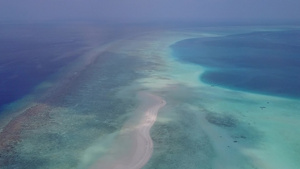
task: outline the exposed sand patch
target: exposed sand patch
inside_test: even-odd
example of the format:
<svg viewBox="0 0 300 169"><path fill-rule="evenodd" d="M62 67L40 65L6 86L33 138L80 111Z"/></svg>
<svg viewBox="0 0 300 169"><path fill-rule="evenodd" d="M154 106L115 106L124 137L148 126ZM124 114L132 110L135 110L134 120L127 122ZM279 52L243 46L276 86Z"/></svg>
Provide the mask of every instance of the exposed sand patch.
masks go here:
<svg viewBox="0 0 300 169"><path fill-rule="evenodd" d="M139 169L143 167L148 161L151 157L153 150L153 142L150 135L150 130L156 120L159 109L163 107L166 103L163 99L155 95L149 93L143 92L138 93L138 97L141 103L136 112L138 119L132 119L125 124L116 140L113 144L111 150L105 156L100 158L91 168L92 169Z"/></svg>

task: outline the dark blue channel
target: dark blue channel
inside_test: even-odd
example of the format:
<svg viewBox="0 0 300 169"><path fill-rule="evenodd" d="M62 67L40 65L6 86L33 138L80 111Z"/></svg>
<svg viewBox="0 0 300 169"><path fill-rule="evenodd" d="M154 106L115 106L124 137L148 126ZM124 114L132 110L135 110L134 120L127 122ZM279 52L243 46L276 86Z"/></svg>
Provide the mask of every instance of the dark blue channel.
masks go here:
<svg viewBox="0 0 300 169"><path fill-rule="evenodd" d="M199 38L189 39L177 42L171 46L173 52L173 56L181 61L198 64L207 68L207 71L201 75L200 80L206 83L220 86L232 89L271 95L295 98L300 98L300 30L287 30L285 31L271 31L255 32L243 34L237 34L221 37Z"/></svg>
<svg viewBox="0 0 300 169"><path fill-rule="evenodd" d="M71 62L78 57L79 54L65 55L76 50L81 46L78 43L69 41L66 42L65 37L58 35L54 38L54 35L47 35L46 38L38 37L21 38L11 37L0 38L0 113L4 105L10 103L19 99L30 93L37 85L47 79L54 73ZM31 33L35 32L29 31Z"/></svg>

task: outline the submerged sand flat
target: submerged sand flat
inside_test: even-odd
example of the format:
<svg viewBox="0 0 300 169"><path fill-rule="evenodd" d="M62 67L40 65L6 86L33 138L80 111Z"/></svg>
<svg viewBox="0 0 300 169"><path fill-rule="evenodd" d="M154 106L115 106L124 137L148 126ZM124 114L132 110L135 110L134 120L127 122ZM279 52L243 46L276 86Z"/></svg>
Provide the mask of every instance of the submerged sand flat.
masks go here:
<svg viewBox="0 0 300 169"><path fill-rule="evenodd" d="M198 65L180 62L172 57L171 45L181 40L192 38L221 36L235 32L251 32L262 28L246 28L220 29L206 28L204 29L158 30L151 32L145 32L117 40L115 43L110 43L106 46L101 45L87 53L84 66L73 81L65 89L70 91L60 96L61 103L44 104L41 115L48 116L37 116L36 120L43 119L43 123L37 123L38 127L23 128L26 121L17 124L19 118L14 119L10 126L22 127L22 131L14 127L18 137L9 137L19 141L14 143L15 148L7 147L13 150L0 164L2 168L8 169L14 167L46 168L111 169L151 169L155 168L164 169L182 168L193 169L254 169L258 168L269 169L300 169L300 129L299 100L250 93L227 89L202 83L198 78L206 69ZM4 132L14 131L7 128Z"/></svg>

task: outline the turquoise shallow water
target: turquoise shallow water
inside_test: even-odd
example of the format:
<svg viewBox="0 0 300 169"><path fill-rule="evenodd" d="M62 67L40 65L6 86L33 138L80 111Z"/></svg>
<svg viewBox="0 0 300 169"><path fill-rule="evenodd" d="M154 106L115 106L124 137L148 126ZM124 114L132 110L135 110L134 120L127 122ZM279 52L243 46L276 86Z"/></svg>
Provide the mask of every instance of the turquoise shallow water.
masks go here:
<svg viewBox="0 0 300 169"><path fill-rule="evenodd" d="M291 33L290 29L262 28L254 28L244 27L237 31L232 30L220 32L198 30L189 38L182 37L168 43L172 47L161 54L165 59L166 69L162 72L156 73L165 78L161 80L167 85L163 88L158 89L157 93L166 99L167 105L159 114L158 120L152 130L152 135L154 142L154 153L148 164L143 168L191 168L236 169L279 168L287 168L294 169L299 168L300 164L297 159L299 155L299 131L293 130L294 127L299 127L299 102L296 95L299 91L296 85L298 79L290 78L287 82L292 89L288 89L278 78L289 78L284 76L291 73L291 77L298 77L298 72L288 72L289 68L296 71L298 62L293 60L298 58L298 48L294 46L298 41L292 36L282 36L272 34L280 29L279 34ZM270 47L263 39L262 44L256 44L262 35L268 33L272 35ZM219 75L214 77L216 81L205 81L204 76L214 71ZM295 44L290 44L292 50L284 45L280 49L277 44L285 43L290 37ZM263 74L267 78L267 82L256 80L254 76L259 76ZM239 89L235 86L224 85L222 81L232 84L240 84ZM237 39L245 42L244 47L239 46L241 42L235 42ZM169 33L169 39L177 35ZM274 45L276 37L280 39L278 43ZM212 44L205 44L213 40ZM263 58L261 65L259 58ZM230 44L231 39L235 43ZM163 42L157 44L163 46ZM226 74L228 70L233 71ZM283 94L282 90L288 92Z"/></svg>

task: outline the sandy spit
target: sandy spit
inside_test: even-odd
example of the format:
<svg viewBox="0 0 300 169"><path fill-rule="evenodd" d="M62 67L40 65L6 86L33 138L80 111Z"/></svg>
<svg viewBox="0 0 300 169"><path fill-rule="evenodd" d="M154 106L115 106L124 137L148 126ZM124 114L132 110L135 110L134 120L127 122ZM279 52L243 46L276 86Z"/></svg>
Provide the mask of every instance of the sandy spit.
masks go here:
<svg viewBox="0 0 300 169"><path fill-rule="evenodd" d="M166 101L161 98L160 97L147 92L138 92L138 98L141 102L136 112L138 117L137 123L136 120L130 120L125 124L120 133L117 139L111 152L106 155L105 157L101 157L90 169L140 169L148 162L152 155L153 149L153 142L150 135L150 130L156 120L159 109L166 105Z"/></svg>

